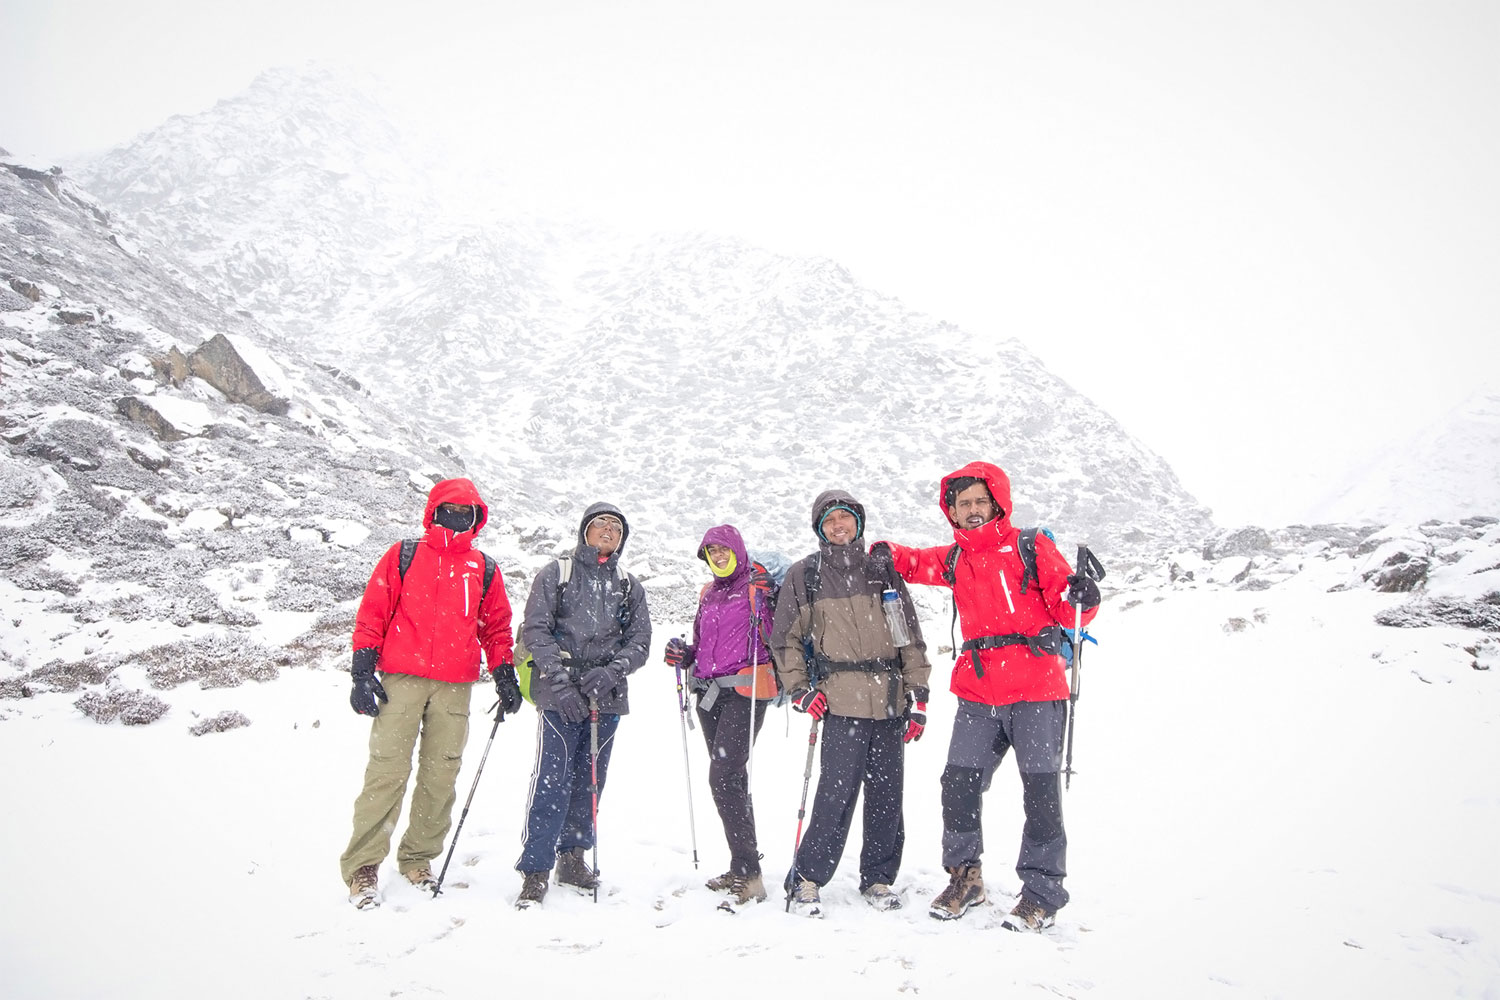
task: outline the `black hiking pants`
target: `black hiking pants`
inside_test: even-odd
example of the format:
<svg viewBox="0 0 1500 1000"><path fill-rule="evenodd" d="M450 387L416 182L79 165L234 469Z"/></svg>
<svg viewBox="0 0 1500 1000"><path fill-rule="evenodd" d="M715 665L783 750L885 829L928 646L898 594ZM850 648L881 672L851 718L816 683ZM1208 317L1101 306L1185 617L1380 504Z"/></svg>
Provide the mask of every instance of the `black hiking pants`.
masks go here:
<svg viewBox="0 0 1500 1000"><path fill-rule="evenodd" d="M833 877L842 856L853 819L856 802L863 790L863 844L860 860L860 891L876 883L893 884L898 873L904 846L903 794L904 790L904 718L876 720L829 715L823 719L819 777L810 821L785 884L788 891L802 878L823 886Z"/></svg>
<svg viewBox="0 0 1500 1000"><path fill-rule="evenodd" d="M710 710L696 709L710 757L708 779L712 796L723 826L730 853L730 869L737 875L753 876L761 873L754 816L748 785L747 764L751 745L750 724L751 699L730 689L721 689ZM768 703L763 697L755 702L755 735L760 731Z"/></svg>

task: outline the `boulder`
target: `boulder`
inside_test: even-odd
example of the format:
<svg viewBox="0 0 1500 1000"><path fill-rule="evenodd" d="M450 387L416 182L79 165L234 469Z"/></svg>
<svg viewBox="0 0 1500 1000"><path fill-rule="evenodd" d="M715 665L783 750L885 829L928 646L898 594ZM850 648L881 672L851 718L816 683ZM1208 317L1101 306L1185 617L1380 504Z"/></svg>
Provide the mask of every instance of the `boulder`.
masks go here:
<svg viewBox="0 0 1500 1000"><path fill-rule="evenodd" d="M258 376L225 336L217 334L197 348L188 359L192 374L218 389L231 402L248 406L260 412L276 415L285 415L290 409L289 401L268 391Z"/></svg>

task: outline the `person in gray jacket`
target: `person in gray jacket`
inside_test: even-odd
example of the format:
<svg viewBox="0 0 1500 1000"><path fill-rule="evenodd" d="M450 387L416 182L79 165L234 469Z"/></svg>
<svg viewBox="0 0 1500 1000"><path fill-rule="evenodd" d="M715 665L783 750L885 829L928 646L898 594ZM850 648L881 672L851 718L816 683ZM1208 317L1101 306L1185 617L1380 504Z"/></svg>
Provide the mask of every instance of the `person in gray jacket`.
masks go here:
<svg viewBox="0 0 1500 1000"><path fill-rule="evenodd" d="M588 892L598 887L598 875L584 858L595 843L592 779L596 768L598 790L601 795L620 717L628 712L628 676L646 661L652 631L645 593L638 581L619 566L620 554L629 535L628 521L612 504L595 503L584 512L573 552L548 564L535 576L527 602L520 636L533 661L530 691L538 711L536 758L531 777L523 851L514 868L524 875L517 908L541 905L555 863L558 883ZM592 761L591 704L598 708L598 761Z"/></svg>
<svg viewBox="0 0 1500 1000"><path fill-rule="evenodd" d="M819 778L811 818L785 882L789 910L808 916L821 916L820 888L833 876L845 847L858 797L863 790L863 845L860 857L860 892L870 905L883 910L899 908L901 900L893 888L904 848L904 744L919 738L924 728L930 666L906 584L888 565L868 559L864 543L865 508L846 492L833 489L820 494L813 504L812 525L819 539L819 550L793 565L785 576L776 605L771 648L781 681L795 709L824 720ZM889 623L881 596L893 590L897 629Z"/></svg>

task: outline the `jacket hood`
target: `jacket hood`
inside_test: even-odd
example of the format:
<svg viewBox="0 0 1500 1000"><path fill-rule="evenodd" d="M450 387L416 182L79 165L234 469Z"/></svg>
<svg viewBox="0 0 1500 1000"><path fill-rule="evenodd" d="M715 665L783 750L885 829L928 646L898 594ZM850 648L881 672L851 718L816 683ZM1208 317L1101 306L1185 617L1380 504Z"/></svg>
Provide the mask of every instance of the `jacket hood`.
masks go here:
<svg viewBox="0 0 1500 1000"><path fill-rule="evenodd" d="M999 467L989 463L974 461L943 477L939 485L938 500L943 516L954 528L959 528L953 522L948 512L949 508L944 499L949 483L955 479L969 477L981 479L986 483L991 495L1000 508L998 520L1008 523L1012 507L1010 482L1006 474Z"/></svg>
<svg viewBox="0 0 1500 1000"><path fill-rule="evenodd" d="M741 535L735 527L726 524L709 528L701 540L697 550L698 557L707 563L706 547L711 544L727 547L733 551L735 559L735 570L724 580L733 580L748 570L751 563Z"/></svg>
<svg viewBox="0 0 1500 1000"><path fill-rule="evenodd" d="M591 505L586 509L579 523L577 535L577 546L579 550L589 547L585 537L588 523L595 517L602 514L609 514L618 518L622 525L622 534L620 544L611 558L616 558L622 553L630 534L630 526L628 521L618 508L611 504L602 502L598 502Z"/></svg>
<svg viewBox="0 0 1500 1000"><path fill-rule="evenodd" d="M435 484L429 494L423 517L423 527L430 530L433 526L433 519L438 506L443 503L474 506L478 508L479 516L472 533L476 536L488 521L488 509L473 483L465 478L443 480Z"/></svg>
<svg viewBox="0 0 1500 1000"><path fill-rule="evenodd" d="M811 525L820 542L824 541L820 528L824 516L832 509L840 506L849 508L855 515L858 523L856 541L863 539L865 524L865 508L846 491L835 489L825 491L818 496L813 503Z"/></svg>

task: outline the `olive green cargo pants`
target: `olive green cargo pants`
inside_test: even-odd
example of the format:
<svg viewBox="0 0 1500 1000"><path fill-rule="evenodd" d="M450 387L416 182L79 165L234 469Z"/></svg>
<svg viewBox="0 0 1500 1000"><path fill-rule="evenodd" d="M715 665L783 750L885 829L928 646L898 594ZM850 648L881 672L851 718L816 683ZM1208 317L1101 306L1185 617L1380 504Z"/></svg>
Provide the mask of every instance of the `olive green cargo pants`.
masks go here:
<svg viewBox="0 0 1500 1000"><path fill-rule="evenodd" d="M380 677L390 701L380 704L380 714L372 720L369 760L362 791L354 804L353 833L339 864L346 885L360 866L379 864L387 857L412 767L413 752L420 736L415 784L407 826L397 850L397 869L404 873L431 861L442 852L456 797L456 781L468 733L470 703L473 683L455 684L395 673Z"/></svg>

